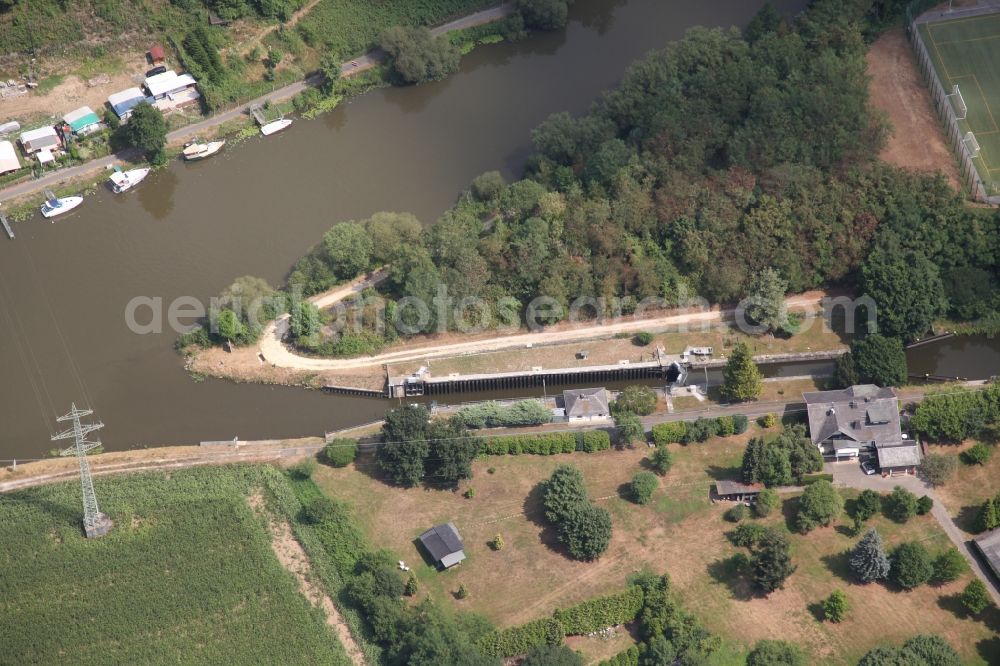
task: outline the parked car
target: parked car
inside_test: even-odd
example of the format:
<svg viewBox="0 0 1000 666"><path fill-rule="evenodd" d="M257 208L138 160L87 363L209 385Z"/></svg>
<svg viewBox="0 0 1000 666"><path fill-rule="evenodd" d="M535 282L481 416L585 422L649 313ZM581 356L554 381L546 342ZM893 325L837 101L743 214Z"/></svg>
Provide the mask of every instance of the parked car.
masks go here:
<svg viewBox="0 0 1000 666"><path fill-rule="evenodd" d="M151 69L146 72L146 78L156 75L161 74L167 71L167 67L163 65L159 65Z"/></svg>
<svg viewBox="0 0 1000 666"><path fill-rule="evenodd" d="M866 460L861 462L861 468L866 475L872 475L876 473L876 467L870 460Z"/></svg>

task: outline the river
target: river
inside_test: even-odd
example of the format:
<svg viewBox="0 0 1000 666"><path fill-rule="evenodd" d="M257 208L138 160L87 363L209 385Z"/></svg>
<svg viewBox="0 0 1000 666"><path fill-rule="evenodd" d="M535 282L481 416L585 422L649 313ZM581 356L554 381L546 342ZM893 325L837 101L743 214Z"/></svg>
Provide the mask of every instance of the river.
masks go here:
<svg viewBox="0 0 1000 666"><path fill-rule="evenodd" d="M220 380L192 381L172 347L175 334L137 335L126 328L124 311L136 295L162 299L165 304L182 295L207 300L241 275L253 274L279 285L291 264L335 222L366 217L379 210L411 211L428 225L442 213L475 175L498 167L508 178L518 177L530 148L529 131L553 111L583 112L600 91L616 84L629 62L679 36L690 26L744 24L763 2L735 0L701 3L660 0L576 0L566 31L536 35L519 43L484 46L463 58L459 73L442 82L407 88L382 89L366 94L313 121L297 120L289 130L268 139L252 139L200 164L175 163L153 174L135 191L118 197L103 189L66 218L51 224L39 217L16 226L17 240L0 243L0 416L0 459L35 457L49 449L56 415L67 412L71 401L93 407L106 426L101 435L108 450L239 437L243 439L304 436L379 418L390 403L292 388L234 384ZM804 6L803 0L777 2L787 12Z"/></svg>

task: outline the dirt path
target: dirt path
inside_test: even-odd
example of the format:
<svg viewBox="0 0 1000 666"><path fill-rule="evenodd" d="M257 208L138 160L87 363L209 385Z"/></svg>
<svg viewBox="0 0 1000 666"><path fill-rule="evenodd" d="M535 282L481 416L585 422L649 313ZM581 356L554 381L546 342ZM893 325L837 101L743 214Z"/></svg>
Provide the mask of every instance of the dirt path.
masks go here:
<svg viewBox="0 0 1000 666"><path fill-rule="evenodd" d="M294 575L304 596L315 606L319 606L323 609L327 623L334 630L353 664L357 666L364 666L365 662L363 654L344 620L329 596L322 591L312 580L313 576L310 561L300 543L296 540L288 523L269 514L264 505L264 499L259 493L250 497L248 501L257 515L266 517L271 537L271 546L277 558L283 567Z"/></svg>
<svg viewBox="0 0 1000 666"><path fill-rule="evenodd" d="M961 188L954 155L948 147L942 134L940 121L932 106L927 88L919 73L913 51L902 28L896 28L886 32L873 43L867 55L868 71L871 78L869 87L872 105L890 118L894 131L880 157L888 163L922 172L941 171L956 190Z"/></svg>
<svg viewBox="0 0 1000 666"><path fill-rule="evenodd" d="M266 28L243 46L240 52L242 56L248 53L265 38L272 33L280 28L292 28L322 0L310 0L306 4L294 13L286 23L277 23Z"/></svg>

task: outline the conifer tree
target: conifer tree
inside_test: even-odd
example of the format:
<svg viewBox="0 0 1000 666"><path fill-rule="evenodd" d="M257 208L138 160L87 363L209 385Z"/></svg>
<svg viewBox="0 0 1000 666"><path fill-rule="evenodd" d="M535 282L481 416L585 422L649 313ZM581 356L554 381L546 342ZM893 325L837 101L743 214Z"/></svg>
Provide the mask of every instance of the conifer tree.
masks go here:
<svg viewBox="0 0 1000 666"><path fill-rule="evenodd" d="M852 550L849 561L852 570L861 582L866 583L887 579L890 569L890 562L884 548L883 542L877 530L871 528Z"/></svg>

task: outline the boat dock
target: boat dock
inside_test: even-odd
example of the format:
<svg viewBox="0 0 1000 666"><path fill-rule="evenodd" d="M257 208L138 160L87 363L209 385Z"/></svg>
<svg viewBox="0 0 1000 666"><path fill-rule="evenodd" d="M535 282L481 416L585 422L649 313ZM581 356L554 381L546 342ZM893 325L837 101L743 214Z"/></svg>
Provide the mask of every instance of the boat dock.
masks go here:
<svg viewBox="0 0 1000 666"><path fill-rule="evenodd" d="M262 108L259 104L254 104L249 107L249 113L260 126L265 125L267 121Z"/></svg>
<svg viewBox="0 0 1000 666"><path fill-rule="evenodd" d="M5 215L0 214L0 223L3 227L10 239L15 239L15 235L9 222Z"/></svg>

